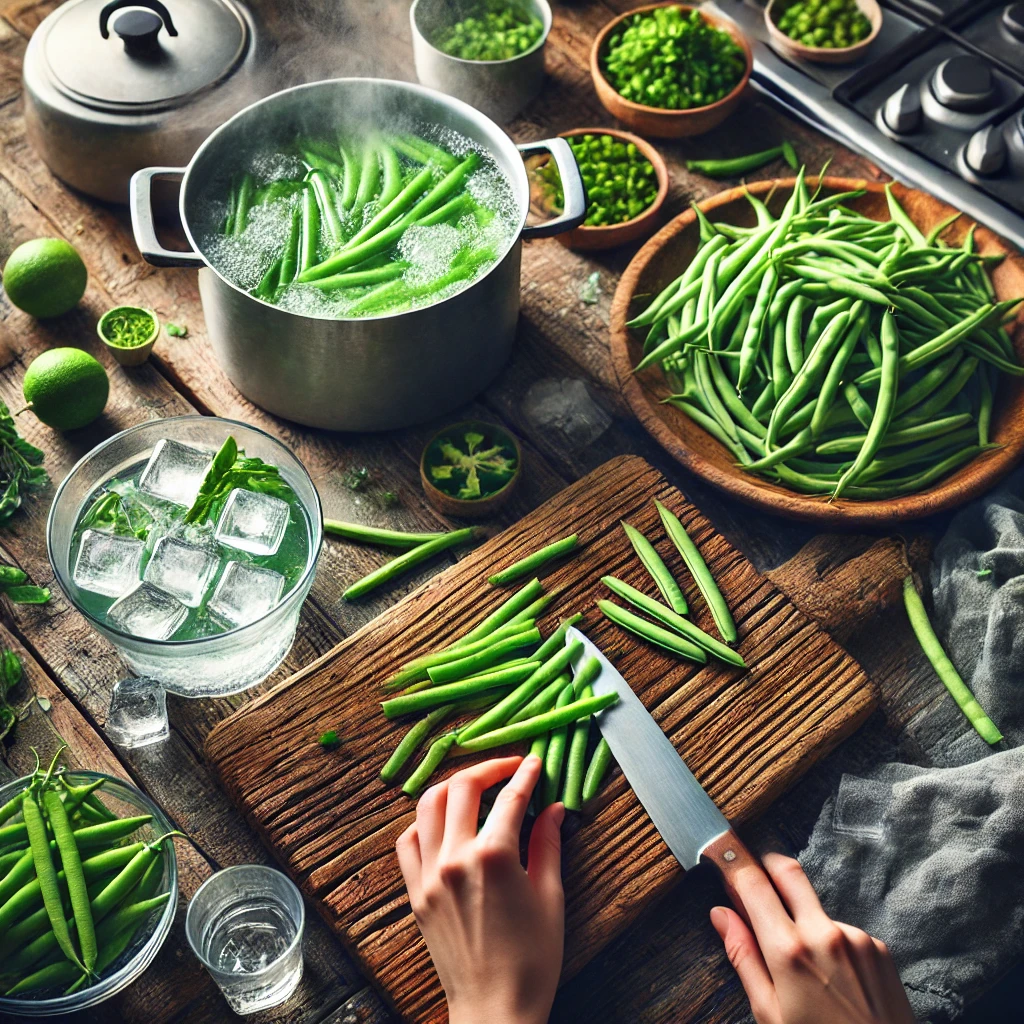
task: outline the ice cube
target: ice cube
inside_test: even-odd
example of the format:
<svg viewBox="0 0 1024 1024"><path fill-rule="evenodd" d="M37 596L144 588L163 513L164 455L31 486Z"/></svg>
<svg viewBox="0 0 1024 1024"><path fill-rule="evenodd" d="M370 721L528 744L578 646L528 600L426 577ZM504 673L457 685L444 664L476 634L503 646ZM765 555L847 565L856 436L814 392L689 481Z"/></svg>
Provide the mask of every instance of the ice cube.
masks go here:
<svg viewBox="0 0 1024 1024"><path fill-rule="evenodd" d="M285 578L280 574L271 570L234 561L229 561L207 607L211 614L233 627L246 625L261 617L277 605L285 586Z"/></svg>
<svg viewBox="0 0 1024 1024"><path fill-rule="evenodd" d="M209 452L163 438L156 445L139 481L140 490L169 502L188 507L192 505L199 491L203 479L212 461L212 456Z"/></svg>
<svg viewBox="0 0 1024 1024"><path fill-rule="evenodd" d="M143 575L145 581L175 597L188 607L198 607L217 569L219 561L217 555L210 549L194 545L174 537L164 536L157 541Z"/></svg>
<svg viewBox="0 0 1024 1024"><path fill-rule="evenodd" d="M526 419L538 430L550 437L560 435L563 447L573 451L584 448L596 441L611 425L611 418L591 397L586 385L582 380L569 378L560 379L544 378L534 383L523 399L522 411Z"/></svg>
<svg viewBox="0 0 1024 1024"><path fill-rule="evenodd" d="M72 577L76 585L83 590L115 598L120 597L138 583L140 562L144 547L144 542L134 537L117 535L90 529L83 533Z"/></svg>
<svg viewBox="0 0 1024 1024"><path fill-rule="evenodd" d="M166 740L169 734L166 704L166 693L159 680L144 678L125 678L114 685L106 723L106 733L115 743L124 748L139 747Z"/></svg>
<svg viewBox="0 0 1024 1024"><path fill-rule="evenodd" d="M188 608L176 598L146 582L140 582L138 586L113 604L107 612L107 622L123 632L138 637L155 640L167 640L182 625L188 614Z"/></svg>
<svg viewBox="0 0 1024 1024"><path fill-rule="evenodd" d="M289 522L290 508L286 501L273 496L237 488L231 492L217 525L215 537L220 543L258 556L273 555L280 545Z"/></svg>

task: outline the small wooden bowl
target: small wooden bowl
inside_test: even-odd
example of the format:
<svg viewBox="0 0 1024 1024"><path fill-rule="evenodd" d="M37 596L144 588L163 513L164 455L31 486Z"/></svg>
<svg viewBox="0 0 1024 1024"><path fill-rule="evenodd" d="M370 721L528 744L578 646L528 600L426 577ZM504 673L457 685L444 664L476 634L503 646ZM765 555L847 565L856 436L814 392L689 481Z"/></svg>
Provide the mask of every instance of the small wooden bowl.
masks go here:
<svg viewBox="0 0 1024 1024"><path fill-rule="evenodd" d="M145 307L119 306L109 310L102 315L97 323L97 335L120 366L140 366L147 361L152 351L159 334L161 327L159 318L154 311ZM150 315L154 323L154 329L148 338L143 344L131 347L118 346L110 341L103 332L104 321L112 314L122 309L135 309L140 310Z"/></svg>
<svg viewBox="0 0 1024 1024"><path fill-rule="evenodd" d="M519 483L522 473L522 452L519 440L502 426L484 421L468 420L446 426L435 433L424 447L420 461L420 475L422 487L429 504L442 514L464 519L484 518L494 514L508 502ZM497 491L478 499L461 499L448 494L436 486L429 477L427 465L427 456L434 443L443 437L459 434L474 429L481 433L488 433L515 450L516 466L512 478Z"/></svg>
<svg viewBox="0 0 1024 1024"><path fill-rule="evenodd" d="M598 226L581 226L556 236L561 243L569 248L580 251L594 251L607 249L632 242L651 234L661 222L663 205L668 193L669 175L664 159L650 143L631 133L609 128L585 127L560 133L560 137L566 138L589 134L611 136L621 141L634 144L640 152L653 166L658 184L658 192L651 205L634 218L617 224ZM542 198L536 198L532 204L539 214L551 215ZM548 161L543 158L530 169L542 166Z"/></svg>
<svg viewBox="0 0 1024 1024"><path fill-rule="evenodd" d="M773 17L773 12L784 10L791 0L781 4L776 0L770 0L764 12L765 23L773 47L789 57L817 63L842 65L855 62L861 57L879 34L883 19L883 12L877 0L856 0L858 6L871 23L872 30L869 36L852 46L841 48L810 47L789 37L778 28Z"/></svg>
<svg viewBox="0 0 1024 1024"><path fill-rule="evenodd" d="M632 371L642 355L642 334L626 328L626 321L640 310L631 307L635 296L656 294L685 268L696 252L699 232L695 213L690 209L674 219L640 249L622 275L612 303L610 320L612 364L625 400L649 434L681 465L742 501L774 514L833 528L887 526L951 510L986 492L1012 470L1024 454L1024 378L1001 377L993 411L991 437L1003 447L980 455L925 491L888 500L860 501L845 498L831 502L822 497L802 495L740 469L729 451L679 410L661 402L672 393L659 367L652 367L637 375ZM755 225L755 215L745 197L746 191L763 199L774 191L768 205L777 216L796 181L792 179L759 181L724 191L699 205L709 218L747 227ZM1007 255L991 277L999 300L1024 294L1024 259L1009 242L980 226L975 233L977 252ZM876 220L889 220L883 184L864 180L826 177L822 185L827 193L864 190L866 194L847 203ZM894 185L894 193L914 221L926 232L955 212L953 208L925 192ZM963 217L944 232L943 237L952 247L960 245L972 221ZM1018 356L1024 361L1024 311L1010 329Z"/></svg>
<svg viewBox="0 0 1024 1024"><path fill-rule="evenodd" d="M600 66L600 58L610 35L621 22L627 18L665 6L677 6L686 14L694 9L691 5L675 3L670 0L632 9L610 21L595 38L590 55L591 74L598 97L603 105L614 117L641 134L664 138L678 138L706 133L714 128L733 112L749 80L753 67L753 54L748 40L731 20L703 11L701 16L714 27L727 31L742 49L746 60L746 70L740 81L730 93L714 104L686 110L672 110L635 103L618 94L605 77Z"/></svg>

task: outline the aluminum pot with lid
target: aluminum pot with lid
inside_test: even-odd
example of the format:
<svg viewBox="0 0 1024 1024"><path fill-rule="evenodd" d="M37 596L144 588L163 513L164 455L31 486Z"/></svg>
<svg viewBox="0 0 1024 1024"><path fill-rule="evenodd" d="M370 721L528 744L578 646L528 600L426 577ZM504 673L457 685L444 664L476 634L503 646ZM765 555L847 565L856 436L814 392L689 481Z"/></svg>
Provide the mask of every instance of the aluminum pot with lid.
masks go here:
<svg viewBox="0 0 1024 1024"><path fill-rule="evenodd" d="M580 175L568 144L560 137L518 146L493 122L468 104L415 84L378 79L350 78L313 83L279 92L243 110L210 135L186 167L149 167L132 179L131 211L135 240L145 260L158 266L196 266L208 335L218 362L241 393L267 411L309 426L348 431L386 430L421 422L467 403L493 380L511 352L519 313L521 239L557 234L580 224L585 216L586 199ZM211 197L227 196L230 180L259 156L289 149L301 133L336 133L347 119L370 129L397 123L453 129L487 152L507 179L514 199L514 224L495 263L462 290L439 302L397 313L339 319L300 314L258 299L228 279L208 258ZM529 186L523 154L550 152L562 176L565 211L555 219L528 228ZM181 177L180 215L191 253L163 249L154 232L150 195L153 179Z"/></svg>
<svg viewBox="0 0 1024 1024"><path fill-rule="evenodd" d="M155 163L186 163L211 129L252 99L251 86L238 83L238 72L255 60L255 29L246 9L232 0L116 0L70 0L45 17L29 41L23 67L28 139L57 177L86 194L111 202L127 202L129 180L136 170Z"/></svg>

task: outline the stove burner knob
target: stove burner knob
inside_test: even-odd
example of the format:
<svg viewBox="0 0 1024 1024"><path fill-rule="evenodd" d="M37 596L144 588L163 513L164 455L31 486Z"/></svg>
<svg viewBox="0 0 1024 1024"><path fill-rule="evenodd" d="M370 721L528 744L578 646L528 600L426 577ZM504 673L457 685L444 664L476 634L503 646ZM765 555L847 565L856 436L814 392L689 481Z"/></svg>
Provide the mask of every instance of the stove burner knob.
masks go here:
<svg viewBox="0 0 1024 1024"><path fill-rule="evenodd" d="M1008 5L1002 13L1002 26L1012 37L1019 41L1024 41L1024 3L1019 2Z"/></svg>
<svg viewBox="0 0 1024 1024"><path fill-rule="evenodd" d="M988 176L997 174L1002 170L1007 158L1007 149L1005 140L999 126L993 125L980 130L973 135L968 143L964 157L967 164L975 173Z"/></svg>
<svg viewBox="0 0 1024 1024"><path fill-rule="evenodd" d="M922 107L918 89L910 84L905 84L888 98L883 107L882 118L890 130L899 134L907 134L917 131L922 122Z"/></svg>
<svg viewBox="0 0 1024 1024"><path fill-rule="evenodd" d="M939 102L948 108L960 111L973 111L986 108L992 104L995 92L995 83L990 66L981 58L968 55L961 55L944 60L936 70L932 83L932 89Z"/></svg>

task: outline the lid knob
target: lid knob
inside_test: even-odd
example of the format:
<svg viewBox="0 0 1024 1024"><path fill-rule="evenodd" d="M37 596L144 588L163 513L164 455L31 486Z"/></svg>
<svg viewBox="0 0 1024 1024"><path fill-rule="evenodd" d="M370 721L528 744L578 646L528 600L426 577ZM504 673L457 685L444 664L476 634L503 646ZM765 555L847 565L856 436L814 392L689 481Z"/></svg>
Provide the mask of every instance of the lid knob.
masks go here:
<svg viewBox="0 0 1024 1024"><path fill-rule="evenodd" d="M124 43L126 53L131 57L142 59L152 59L162 53L158 37L161 28L165 28L170 36L178 36L169 11L159 0L113 0L101 9L99 22L100 34L104 39L109 38L109 18L118 10L127 7L134 8L119 16L113 24L114 30ZM142 6L150 10L139 10Z"/></svg>

